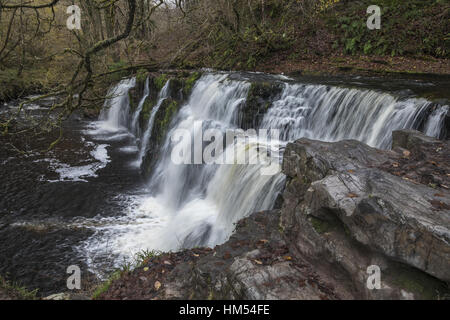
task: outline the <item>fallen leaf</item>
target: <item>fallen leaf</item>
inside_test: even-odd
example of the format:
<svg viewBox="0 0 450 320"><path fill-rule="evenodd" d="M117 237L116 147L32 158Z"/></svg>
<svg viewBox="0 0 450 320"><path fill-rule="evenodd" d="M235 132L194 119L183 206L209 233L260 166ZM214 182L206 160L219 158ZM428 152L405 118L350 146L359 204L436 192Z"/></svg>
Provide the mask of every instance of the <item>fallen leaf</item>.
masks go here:
<svg viewBox="0 0 450 320"><path fill-rule="evenodd" d="M284 259L290 261L292 260L292 257L290 256L285 256Z"/></svg>
<svg viewBox="0 0 450 320"><path fill-rule="evenodd" d="M398 168L399 167L399 163L395 162L391 165L395 168Z"/></svg>
<svg viewBox="0 0 450 320"><path fill-rule="evenodd" d="M145 271L143 272L146 272L150 269L147 267L146 266L143 270Z"/></svg>
<svg viewBox="0 0 450 320"><path fill-rule="evenodd" d="M200 255L194 253L192 254L196 257L199 257Z"/></svg>
<svg viewBox="0 0 450 320"><path fill-rule="evenodd" d="M349 193L348 195L347 193L347 197L352 198L356 198L359 196L353 193Z"/></svg>
<svg viewBox="0 0 450 320"><path fill-rule="evenodd" d="M262 265L264 263L258 260L255 260L253 261L259 265Z"/></svg>
<svg viewBox="0 0 450 320"><path fill-rule="evenodd" d="M154 286L157 291L160 289L161 285L162 284L158 281L156 281L154 285Z"/></svg>
<svg viewBox="0 0 450 320"><path fill-rule="evenodd" d="M165 262L164 260L164 264L167 265L172 265L172 263L171 262L166 260Z"/></svg>
<svg viewBox="0 0 450 320"><path fill-rule="evenodd" d="M348 173L354 173L354 170L348 170Z"/></svg>
<svg viewBox="0 0 450 320"><path fill-rule="evenodd" d="M264 239L260 240L261 243L265 243L263 244L270 242L268 240Z"/></svg>
<svg viewBox="0 0 450 320"><path fill-rule="evenodd" d="M409 157L411 154L411 152L406 150L404 151L403 152L404 157Z"/></svg>

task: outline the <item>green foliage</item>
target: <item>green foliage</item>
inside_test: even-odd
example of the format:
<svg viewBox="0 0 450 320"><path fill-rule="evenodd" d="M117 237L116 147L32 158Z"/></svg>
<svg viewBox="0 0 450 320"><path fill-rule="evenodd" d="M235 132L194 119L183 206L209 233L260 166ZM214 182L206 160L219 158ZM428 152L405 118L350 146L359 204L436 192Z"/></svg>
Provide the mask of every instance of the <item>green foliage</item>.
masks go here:
<svg viewBox="0 0 450 320"><path fill-rule="evenodd" d="M197 80L201 77L201 73L199 72L192 72L189 77L185 80L183 89L183 93L187 96L191 93L192 89L194 86Z"/></svg>
<svg viewBox="0 0 450 320"><path fill-rule="evenodd" d="M142 120L146 123L147 123L150 117L151 111L153 108L153 104L151 100L152 99L147 98L144 103L142 109L141 114Z"/></svg>
<svg viewBox="0 0 450 320"><path fill-rule="evenodd" d="M102 294L108 291L113 281L120 279L120 278L122 275L122 270L115 270L117 271L113 272L111 276L107 280L97 287L92 296L92 299L95 300L99 298Z"/></svg>
<svg viewBox="0 0 450 320"><path fill-rule="evenodd" d="M449 57L449 39L444 38L450 25L449 18L450 6L439 1L420 1L416 0L410 1L386 0L365 0L343 4L338 4L331 9L325 11L321 17L326 22L329 29L337 38L333 46L334 50L341 48L344 54L387 55L395 56L400 55L429 55L442 58ZM366 25L368 15L365 11L369 5L378 5L381 9L381 30L369 30Z"/></svg>
<svg viewBox="0 0 450 320"><path fill-rule="evenodd" d="M134 262L135 267L141 267L146 264L152 259L157 257L161 255L162 253L161 251L149 250L143 250L135 254L134 261L135 259L135 264Z"/></svg>
<svg viewBox="0 0 450 320"><path fill-rule="evenodd" d="M121 71L118 70L124 69L130 65L125 61L121 60L120 61L112 63L113 64L108 65L108 69L110 72L113 71L119 71L113 73L108 77L110 82L115 82L119 81L123 78L129 76L129 71L125 70Z"/></svg>
<svg viewBox="0 0 450 320"><path fill-rule="evenodd" d="M164 117L161 123L161 128L165 131L163 132L167 131L168 128L173 117L178 110L178 103L174 100L172 100L166 108Z"/></svg>
<svg viewBox="0 0 450 320"><path fill-rule="evenodd" d="M148 71L145 69L139 69L137 72L136 77L136 81L139 82L145 82L147 78L148 75Z"/></svg>
<svg viewBox="0 0 450 320"><path fill-rule="evenodd" d="M167 75L165 74L161 74L160 76L154 79L154 81L155 85L158 90L161 90L169 79Z"/></svg>
<svg viewBox="0 0 450 320"><path fill-rule="evenodd" d="M147 263L152 259L160 255L163 253L159 251L147 250L143 250L138 252L134 255L134 262L128 262L123 264L122 267L114 271L105 282L102 283L97 287L92 296L93 301L101 297L100 296L108 291L114 281L120 279L123 275L128 273L132 271L137 268L141 267Z"/></svg>
<svg viewBox="0 0 450 320"><path fill-rule="evenodd" d="M20 300L37 300L37 294L38 290L29 291L29 290L15 282L11 282L5 279L1 276L0 277L0 290L4 291L4 292L12 297L12 298Z"/></svg>

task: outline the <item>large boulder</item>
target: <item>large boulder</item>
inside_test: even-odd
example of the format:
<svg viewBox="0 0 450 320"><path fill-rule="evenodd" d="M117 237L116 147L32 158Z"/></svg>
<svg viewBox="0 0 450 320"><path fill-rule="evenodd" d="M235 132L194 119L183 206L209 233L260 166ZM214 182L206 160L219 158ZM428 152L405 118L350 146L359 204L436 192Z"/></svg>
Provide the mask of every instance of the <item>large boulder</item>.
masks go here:
<svg viewBox="0 0 450 320"><path fill-rule="evenodd" d="M283 195L284 203L280 210L255 213L239 222L234 233L227 242L212 249L194 249L164 254L145 261L135 270L114 281L109 290L100 297L106 299L415 299L441 299L449 297L450 267L450 196L446 178L434 183L429 183L430 169L436 177L439 170L448 177L448 163L449 142L435 140L413 131L394 132L394 149L390 151L377 150L357 141L330 143L301 139L288 145L284 155L283 170L287 177L287 184ZM380 288L377 287L373 272L380 271ZM434 163L428 168L423 161Z"/></svg>
<svg viewBox="0 0 450 320"><path fill-rule="evenodd" d="M287 146L283 168L289 179L284 196L285 201L281 218L286 237L300 254L312 264L321 265L322 272L335 284L353 287L353 295L362 298L434 298L447 292L446 285L450 279L450 193L444 188L439 190L412 180L389 173L386 168L399 166L398 161L406 157L414 158L414 152L420 152L420 145L446 146L438 152L449 148L448 143L428 138L417 132L406 131L394 133L393 143L399 152L376 150L356 141L347 141L328 143L302 139ZM377 265L382 270L382 290L369 290L366 283L368 267Z"/></svg>
<svg viewBox="0 0 450 320"><path fill-rule="evenodd" d="M146 262L133 272L125 275L118 280L114 281L108 291L99 298L104 299L218 299L227 300L232 299L257 300L266 299L270 300L281 299L301 300L318 299L334 299L350 297L341 292L338 296L335 291L319 278L312 267L290 253L288 248L278 227L280 211L269 211L256 213L238 223L236 231L229 241L213 249L194 249L175 253L163 254Z"/></svg>

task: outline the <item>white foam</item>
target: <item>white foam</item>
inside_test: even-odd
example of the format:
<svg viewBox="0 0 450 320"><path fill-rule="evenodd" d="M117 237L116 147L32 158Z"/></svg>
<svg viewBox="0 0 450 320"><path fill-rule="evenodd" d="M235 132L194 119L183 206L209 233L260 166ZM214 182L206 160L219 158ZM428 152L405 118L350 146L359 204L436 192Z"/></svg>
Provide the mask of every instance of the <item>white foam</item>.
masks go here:
<svg viewBox="0 0 450 320"><path fill-rule="evenodd" d="M110 160L107 150L108 144L102 144L97 146L91 151L90 155L97 161L85 165L77 166L71 166L67 164L61 162L56 159L41 159L33 161L35 162L40 162L44 161L49 163L49 167L60 175L58 180L45 180L51 182L69 181L78 182L88 182L87 178L93 178L98 177L97 172L102 169L106 167ZM45 179L41 177L41 181Z"/></svg>

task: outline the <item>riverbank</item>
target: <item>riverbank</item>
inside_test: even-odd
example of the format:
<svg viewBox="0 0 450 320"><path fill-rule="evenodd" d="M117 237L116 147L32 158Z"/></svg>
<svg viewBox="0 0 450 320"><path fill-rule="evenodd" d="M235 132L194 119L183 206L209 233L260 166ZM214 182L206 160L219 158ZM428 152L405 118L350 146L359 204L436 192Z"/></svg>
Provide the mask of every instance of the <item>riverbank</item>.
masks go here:
<svg viewBox="0 0 450 320"><path fill-rule="evenodd" d="M376 76L405 75L413 77L427 75L446 76L450 76L450 59L439 59L432 57L423 57L419 58L407 57L361 56L336 55L327 57L311 56L300 59L293 60L283 55L276 55L263 61L257 70L262 72L292 74L315 75L343 75L366 76Z"/></svg>
<svg viewBox="0 0 450 320"><path fill-rule="evenodd" d="M151 172L162 172L161 177L166 176L171 164L162 156L169 153L167 130L197 117L209 123L212 117L218 117L231 126L246 128L283 127L286 142L313 135L318 140L337 141L354 138L386 150L390 148L391 132L398 128L406 127L424 131L433 136L445 137L448 132L445 104L419 98L424 89L437 93L448 88L442 79L410 79L398 78L297 76L293 78L248 72L179 72L147 73L141 70L136 78L120 81L114 87L120 95L108 102L101 121L88 121L80 115L64 123L65 139L56 145L51 155L32 153L22 157L4 152L1 159L5 184L0 189L4 203L0 218L0 240L10 245L1 247L0 262L1 273L23 280L31 288L43 288L42 297L66 290L64 266L75 264L83 268L83 289L96 298L144 298L133 291L134 283L149 273L146 283L151 284L156 291L146 292L145 298L159 298L158 292L170 281L166 277L178 266L204 258L207 266L227 260L224 269L208 270L223 282L222 276L236 260L262 268L249 271L279 277L283 286L271 286L272 294L257 283L259 297L268 297L281 290L287 298L345 298L359 295L325 283L327 269L320 279L303 267L316 268L315 262L303 262L291 246L292 241L280 227L280 223L288 213L280 204L285 179L265 180L251 168L240 167L232 170L222 167L213 172L206 171L213 168L187 166L178 168L176 180L186 188L173 191L171 181L159 180L169 192L164 197L152 196L148 183L156 183ZM391 154L354 141L330 144L313 141L320 149L307 151L329 161L346 157L347 143L352 147L347 164L357 166L361 154L375 161L381 171L380 159L396 159L384 165L393 176L402 176L411 183L419 182L432 189L447 186L446 167L436 168L433 163L445 162L447 149L438 157L416 159L415 155L406 160L403 152ZM94 292L86 288L86 277L92 269L107 275L120 266L122 261L133 261L135 251L141 256L136 269L143 274L136 278L132 271L136 266L128 264ZM207 195L218 195L206 201L197 198L194 219L187 199L176 212L166 210L165 199L181 199L200 185ZM239 227L229 241L216 248L222 254L211 257L215 249L199 249L159 255L152 250L177 251L181 248L212 247L227 240L233 232L234 223L242 219L249 227ZM42 140L17 138L17 147L43 149L54 137L43 135ZM114 281L129 276L130 286L113 297L109 289L114 287ZM324 223L319 218L311 222L320 232L334 229L334 216ZM44 115L49 106L28 105L29 120ZM293 289L282 275L309 282L304 291ZM135 163L148 128L151 134L140 166ZM446 211L446 202L434 196L431 208ZM301 201L304 186L292 193L291 201ZM298 178L300 184L318 177L315 172L309 172L306 179ZM205 173L207 181L193 182L190 177ZM227 297L230 291L213 292L212 298ZM209 205L218 199L221 211L212 209ZM36 274L35 264L46 263ZM432 154L441 146L421 152ZM250 182L255 193L245 192ZM73 297L67 294L52 297L59 299ZM12 112L18 105L14 101L9 107ZM222 193L230 195L232 200L221 198ZM285 153L285 162L292 154L292 150ZM253 250L260 250L262 254L252 255ZM223 185L218 181L230 181L230 185ZM287 128L285 119L293 119ZM315 108L298 108L300 104ZM275 202L276 210L268 211ZM192 107L180 110L187 103ZM290 180L293 173L285 171ZM305 109L317 111L304 113ZM303 118L303 123L293 121ZM352 128L364 128L355 132ZM318 290L312 283L319 284Z"/></svg>
<svg viewBox="0 0 450 320"><path fill-rule="evenodd" d="M428 76L445 78L450 77L450 59L438 58L427 56L418 57L398 56L393 57L379 56L356 56L340 54L328 56L307 55L294 58L286 53L277 53L260 60L255 68L235 68L236 71L247 71L298 76L304 75L309 76L380 76L395 77L402 76L414 78ZM32 94L37 94L56 86L56 83L46 84L41 70L32 71L19 78L9 70L0 71L0 103L20 98ZM192 70L192 65L187 70L185 65L173 65L179 72ZM195 68L215 68L211 64L196 64ZM108 80L108 83L116 81L121 78L115 77ZM160 66L164 71L165 62L161 61ZM130 75L122 72L121 76ZM129 73L137 71L133 68ZM107 86L101 90L106 91Z"/></svg>

